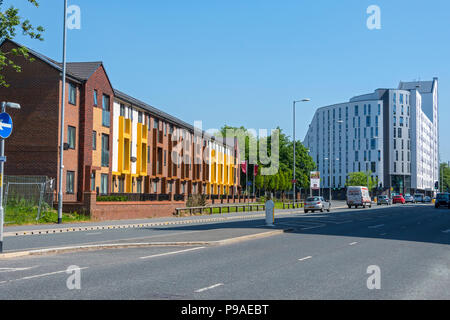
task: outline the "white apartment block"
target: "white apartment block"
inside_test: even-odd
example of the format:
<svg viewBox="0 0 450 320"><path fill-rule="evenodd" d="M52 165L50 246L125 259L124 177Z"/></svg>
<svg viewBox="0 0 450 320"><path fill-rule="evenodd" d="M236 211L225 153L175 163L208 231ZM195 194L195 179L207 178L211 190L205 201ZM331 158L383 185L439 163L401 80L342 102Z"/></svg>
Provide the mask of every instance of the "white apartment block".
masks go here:
<svg viewBox="0 0 450 320"><path fill-rule="evenodd" d="M303 143L307 147L317 166L322 178L322 188L344 188L349 173L358 171L371 172L373 178L377 180L379 189L401 193L426 192L431 194L434 190L434 183L439 180L438 133L438 78L431 81L400 82L398 89L377 89L372 93L354 97L348 102L322 107L316 111Z"/></svg>

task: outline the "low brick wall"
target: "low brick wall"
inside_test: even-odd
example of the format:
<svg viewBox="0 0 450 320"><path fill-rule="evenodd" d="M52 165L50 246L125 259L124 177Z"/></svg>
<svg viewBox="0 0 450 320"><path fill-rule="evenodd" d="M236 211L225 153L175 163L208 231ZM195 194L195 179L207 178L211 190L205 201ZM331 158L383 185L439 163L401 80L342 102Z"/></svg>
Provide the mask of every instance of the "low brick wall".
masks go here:
<svg viewBox="0 0 450 320"><path fill-rule="evenodd" d="M124 202L118 201L107 202L100 201L96 202L96 192L88 193L90 192L84 194L84 202L64 202L63 212L76 212L90 215L91 219L96 221L107 220L113 220L134 219L147 218L166 217L173 216L176 208L181 208L186 207L186 201L128 201ZM228 203L227 198L222 201L218 199L213 200L215 205L231 203L244 203L244 198L238 199L230 199ZM206 201L208 205L212 205L212 200L210 199ZM256 199L249 199L252 203Z"/></svg>

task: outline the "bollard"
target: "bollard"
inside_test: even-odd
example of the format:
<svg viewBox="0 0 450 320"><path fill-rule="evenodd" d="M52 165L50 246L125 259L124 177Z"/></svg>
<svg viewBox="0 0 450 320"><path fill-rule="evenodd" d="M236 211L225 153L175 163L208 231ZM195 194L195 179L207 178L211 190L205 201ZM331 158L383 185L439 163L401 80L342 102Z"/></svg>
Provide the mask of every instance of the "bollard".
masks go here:
<svg viewBox="0 0 450 320"><path fill-rule="evenodd" d="M271 194L269 193L267 197L268 200L266 201L265 205L266 221L266 225L271 227L274 226L274 209L275 205L271 198L272 198Z"/></svg>

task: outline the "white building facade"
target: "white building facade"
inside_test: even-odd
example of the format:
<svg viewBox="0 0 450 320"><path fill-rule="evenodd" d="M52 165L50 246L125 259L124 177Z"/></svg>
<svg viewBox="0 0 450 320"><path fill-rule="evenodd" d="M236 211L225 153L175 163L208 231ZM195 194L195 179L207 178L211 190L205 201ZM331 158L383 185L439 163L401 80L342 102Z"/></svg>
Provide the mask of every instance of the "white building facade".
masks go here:
<svg viewBox="0 0 450 320"><path fill-rule="evenodd" d="M344 188L350 172L371 172L372 177L376 180L378 189L400 193L424 192L430 194L434 192L435 182L439 180L438 133L438 78L431 81L409 82L401 82L398 89L377 89L373 93L354 97L347 102L319 108L316 112L310 125L304 142L321 173L323 188Z"/></svg>

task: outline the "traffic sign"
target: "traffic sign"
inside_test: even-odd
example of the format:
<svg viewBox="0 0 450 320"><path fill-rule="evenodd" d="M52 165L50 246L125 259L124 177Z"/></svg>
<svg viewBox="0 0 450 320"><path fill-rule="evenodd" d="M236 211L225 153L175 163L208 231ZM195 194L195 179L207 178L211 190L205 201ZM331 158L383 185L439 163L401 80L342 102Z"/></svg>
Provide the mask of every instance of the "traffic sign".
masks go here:
<svg viewBox="0 0 450 320"><path fill-rule="evenodd" d="M13 123L11 118L9 114L5 112L1 113L0 114L0 138L6 139L7 138L11 135L13 126Z"/></svg>
<svg viewBox="0 0 450 320"><path fill-rule="evenodd" d="M291 180L291 183L297 183L297 181L298 180L295 179Z"/></svg>

